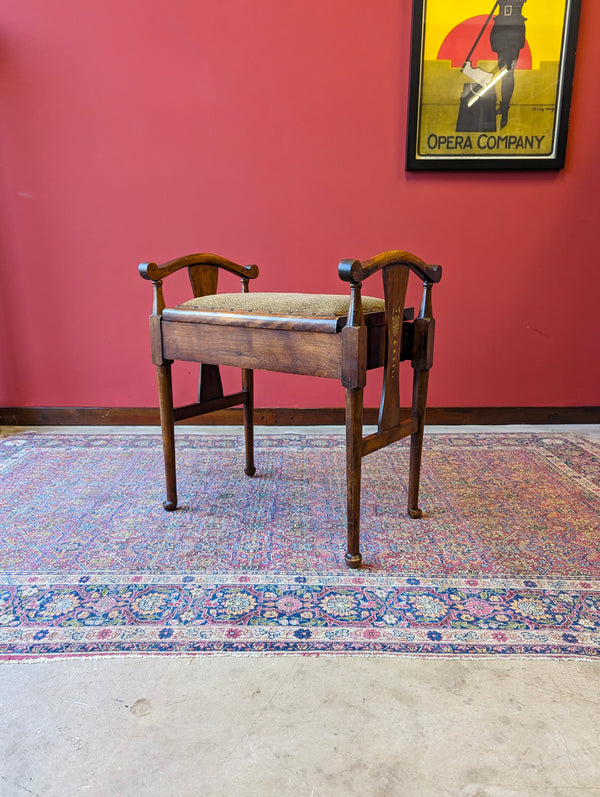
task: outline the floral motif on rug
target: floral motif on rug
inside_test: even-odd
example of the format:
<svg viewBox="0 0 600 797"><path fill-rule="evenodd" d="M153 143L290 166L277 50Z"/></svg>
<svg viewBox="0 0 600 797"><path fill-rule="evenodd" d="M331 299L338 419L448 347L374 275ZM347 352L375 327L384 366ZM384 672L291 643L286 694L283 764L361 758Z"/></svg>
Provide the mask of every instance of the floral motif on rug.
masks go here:
<svg viewBox="0 0 600 797"><path fill-rule="evenodd" d="M344 445L342 436L270 435L256 439L258 478L243 477L243 444L237 435L180 434L177 439L181 509L171 514L162 511L162 450L158 435L96 435L23 433L0 439L0 474L3 481L0 562L0 658L133 654L285 653L438 656L516 655L597 658L600 654L600 445L577 435L551 434L430 435L426 437L421 488L425 518L415 521L404 516L409 449L403 442L364 458L362 540L365 568L350 574L343 562L345 543Z"/></svg>

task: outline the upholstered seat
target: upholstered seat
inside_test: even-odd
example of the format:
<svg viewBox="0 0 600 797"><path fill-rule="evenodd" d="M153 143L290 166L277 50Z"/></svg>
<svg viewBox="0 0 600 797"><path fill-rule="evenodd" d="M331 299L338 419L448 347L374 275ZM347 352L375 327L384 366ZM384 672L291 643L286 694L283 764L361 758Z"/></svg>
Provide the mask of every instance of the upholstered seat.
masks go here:
<svg viewBox="0 0 600 797"><path fill-rule="evenodd" d="M366 261L342 260L338 268L339 277L350 284L350 295L299 293L249 293L249 281L259 276L256 265L244 266L212 254L191 255L162 264L142 263L139 268L142 277L154 283L154 305L150 319L152 360L157 369L167 492L164 508L170 511L177 509L174 422L241 404L244 410L246 458L245 474L255 475L253 447L253 373L255 369L339 379L346 391L347 508L348 538L346 562L351 568L360 566L360 503L361 457L410 435L411 441L408 489L408 515L413 518L422 517L418 502L420 466L429 369L433 360L434 323L431 300L432 285L441 279L441 266L430 266L408 252L390 251ZM201 363L198 402L174 409L170 366L175 359ZM377 433L362 437L363 393L367 370L383 367L383 385ZM183 268L187 268L195 298L173 307L166 307L162 289L162 279ZM401 415L399 389L399 362L409 360L414 372L412 400L408 418ZM242 391L224 396L218 365L238 365L242 371ZM404 303L410 271L423 280L423 297L418 317ZM242 293L217 294L218 268L241 276ZM362 280L381 270L385 299L361 296Z"/></svg>
<svg viewBox="0 0 600 797"><path fill-rule="evenodd" d="M195 323L206 323L241 326L263 323L271 328L285 329L298 327L298 322L302 321L316 331L337 332L345 325L349 311L350 299L349 295L253 292L249 293L224 293L195 298L163 311L163 319ZM362 306L366 324L385 324L385 300L373 297L362 297Z"/></svg>

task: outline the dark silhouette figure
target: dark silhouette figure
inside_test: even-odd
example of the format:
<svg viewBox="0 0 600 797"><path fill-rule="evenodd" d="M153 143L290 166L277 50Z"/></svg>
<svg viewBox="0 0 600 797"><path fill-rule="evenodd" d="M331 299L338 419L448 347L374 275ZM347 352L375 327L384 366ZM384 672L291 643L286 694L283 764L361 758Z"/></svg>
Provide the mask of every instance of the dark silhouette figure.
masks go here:
<svg viewBox="0 0 600 797"><path fill-rule="evenodd" d="M501 80L501 100L496 112L500 117L500 125L503 129L508 121L508 113L514 88L514 72L521 49L525 46L526 37L525 24L526 20L521 11L526 0L498 0L499 8L499 14L495 17L490 36L491 47L498 57L498 65L501 70L505 66L508 70Z"/></svg>

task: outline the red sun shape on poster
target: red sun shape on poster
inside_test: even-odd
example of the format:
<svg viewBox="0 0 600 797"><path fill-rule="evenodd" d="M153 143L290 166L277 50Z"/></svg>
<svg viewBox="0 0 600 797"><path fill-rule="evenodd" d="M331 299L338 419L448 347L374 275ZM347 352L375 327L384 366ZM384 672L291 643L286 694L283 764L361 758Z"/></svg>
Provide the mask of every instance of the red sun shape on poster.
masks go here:
<svg viewBox="0 0 600 797"><path fill-rule="evenodd" d="M440 48L437 56L437 60L450 60L452 67L461 68L488 18L485 14L469 18L452 29L445 38ZM490 32L492 25L492 19L490 21L470 58L472 66L477 67L479 59L493 61L497 59L496 53L491 49L490 38ZM516 67L518 69L532 69L531 51L527 40L521 52Z"/></svg>

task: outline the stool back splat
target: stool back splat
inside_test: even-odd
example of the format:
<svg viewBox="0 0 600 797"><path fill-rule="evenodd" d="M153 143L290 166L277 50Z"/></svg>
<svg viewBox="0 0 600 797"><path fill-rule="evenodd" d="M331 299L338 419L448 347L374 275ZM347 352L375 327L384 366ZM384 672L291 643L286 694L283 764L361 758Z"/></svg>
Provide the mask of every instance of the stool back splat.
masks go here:
<svg viewBox="0 0 600 797"><path fill-rule="evenodd" d="M161 264L141 263L138 272L154 286L153 307L150 319L151 357L156 367L166 481L165 510L174 511L177 507L174 422L242 404L245 434L246 475L255 475L253 436L253 370L267 370L339 379L346 391L347 546L346 563L353 568L361 566L360 523L361 457L408 436L411 436L407 512L412 519L423 516L418 504L419 484L429 370L432 366L435 322L432 311L432 286L441 280L442 266L430 265L406 251L387 251L365 261L342 260L337 268L340 279L349 283L350 294L250 293L248 284L259 275L257 265L242 265L213 254L190 255ZM176 360L200 362L198 401L182 407L173 407L171 364ZM363 437L363 395L367 371L383 367L383 382L377 432ZM166 307L162 287L164 278L187 267L194 297L178 306ZM402 420L399 389L399 363L408 360L413 368L413 387L410 417ZM418 316L404 306L410 272L423 281L423 297ZM220 364L241 367L241 391L225 396L219 372ZM219 268L241 277L241 293L217 293ZM385 299L362 296L362 282L381 270Z"/></svg>

